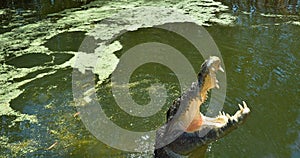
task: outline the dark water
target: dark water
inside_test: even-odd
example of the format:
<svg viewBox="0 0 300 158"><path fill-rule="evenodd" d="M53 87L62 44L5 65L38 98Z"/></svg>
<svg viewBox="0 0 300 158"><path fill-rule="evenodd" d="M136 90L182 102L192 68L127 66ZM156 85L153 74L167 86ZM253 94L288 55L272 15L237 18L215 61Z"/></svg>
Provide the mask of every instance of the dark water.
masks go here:
<svg viewBox="0 0 300 158"><path fill-rule="evenodd" d="M221 51L226 69L227 81L227 88L226 101L223 110L232 114L237 110L237 104L243 100L247 102L252 111L246 122L236 130L219 140L210 144L205 157L300 157L300 85L299 71L300 67L300 26L292 23L292 21L299 21L299 1L288 1L285 10L273 5L266 5L258 0L253 4L237 1L224 1L226 5L238 4L240 10L233 14L231 9L227 12L237 17L233 26L221 26L216 24L206 28L213 38ZM64 33L51 37L43 45L55 53L45 54L34 52L17 57L5 52L5 48L1 49L6 57L0 62L12 67L1 69L2 75L15 69L38 67L47 67L30 73L22 77L13 77L7 81L1 81L2 85L17 83L34 78L41 74L47 73L47 75L21 85L17 88L25 91L9 102L9 106L17 112L36 116L38 123L33 123L27 120L13 121L18 117L10 113L0 115L1 136L0 147L0 157L140 157L151 156L150 152L142 153L130 153L114 149L100 142L84 128L84 126L76 114L72 93L72 67L57 68L57 66L69 60L73 55L67 52L77 50L84 36L84 32L75 31L71 33ZM131 89L135 101L142 105L150 101L147 92L148 85L160 82L166 83L169 97L166 104L160 112L152 117L141 119L130 117L115 106L103 107L115 123L124 128L139 131L155 129L163 123L168 106L176 96L180 94L176 77L169 69L161 65L153 64L146 64L135 71L131 79L131 83L137 83ZM2 16L1 33L8 32L12 29L38 21L49 14L57 12L67 8L76 7L85 4L85 2L73 1L52 1L28 1L1 1L1 8L6 8L5 14L12 17ZM185 52L195 69L202 63L203 59L193 58L193 48L183 44L184 40L156 29L142 29L124 35L119 39L125 47L143 41L167 41ZM102 102L107 102L107 105L113 105L114 101L110 94L109 78L97 88ZM252 14L242 13L249 10L253 5L257 10ZM24 13L24 10L30 10L28 16L19 17L19 12ZM263 16L259 13L271 13L277 16ZM120 56L123 51L118 51L115 55ZM14 13L7 13L11 8ZM8 93L8 91L3 91L1 95ZM56 143L50 150L51 145Z"/></svg>
<svg viewBox="0 0 300 158"><path fill-rule="evenodd" d="M251 23L255 23L259 20L245 18L244 26L239 26L228 28L218 26L207 28L217 43L223 55L227 70L228 78L228 82L227 105L231 105L242 98L246 100L252 108L252 113L243 127L224 138L225 141L219 141L213 144L212 151L209 155L220 157L238 157L242 155L252 155L248 157L299 157L299 79L300 49L298 36L300 32L299 26L293 26L286 24L282 24L278 26L271 25L275 20L261 19L268 24L272 23L268 26L251 27ZM228 150L229 156L222 153ZM225 109L230 108L230 106L225 106Z"/></svg>

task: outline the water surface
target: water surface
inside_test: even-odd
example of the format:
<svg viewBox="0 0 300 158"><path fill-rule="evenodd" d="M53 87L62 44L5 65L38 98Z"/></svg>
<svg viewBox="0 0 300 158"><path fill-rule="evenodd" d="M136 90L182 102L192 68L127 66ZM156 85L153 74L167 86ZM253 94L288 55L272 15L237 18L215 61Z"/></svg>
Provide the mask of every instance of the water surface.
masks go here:
<svg viewBox="0 0 300 158"><path fill-rule="evenodd" d="M68 62L74 55L82 40L86 37L85 33L101 20L100 16L108 16L123 7L139 6L143 4L151 4L173 6L178 2L166 3L158 1L116 2L112 4L104 2L95 3L85 5L81 2L72 2L61 4L55 1L43 1L38 4L31 3L13 4L9 3L4 4L9 8L1 9L0 16L4 22L1 26L1 76L0 80L1 86L0 138L0 157L146 157L152 157L151 152L145 149L145 153L131 153L114 149L98 141L84 126L77 115L72 93L72 67L68 66ZM300 50L299 1L286 12L279 11L274 7L267 7L259 3L250 4L237 1L224 1L229 7L220 13L225 13L236 19L229 25L216 24L212 21L205 23L206 28L213 38L221 51L226 69L227 81L227 88L226 101L223 110L232 114L238 109L237 104L244 100L248 103L252 111L244 124L223 138L210 144L206 152L206 157L300 157L300 113L299 82ZM149 102L148 87L154 83L164 83L168 91L167 103L158 114L142 119L130 116L116 106L111 94L109 77L97 88L100 101L106 103L103 108L115 123L124 128L136 131L144 131L156 129L163 124L168 106L180 94L178 80L171 70L161 65L151 63L142 66L134 72L130 80L132 84L131 90L133 98L137 103L144 105ZM158 29L140 29L125 34L118 39L123 45L123 50L142 41L162 41L175 46L185 54L196 70L204 60L193 55L195 49L175 34L171 34ZM93 21L72 18L84 13L99 18ZM37 14L31 8L45 6L54 7L42 10L42 14ZM232 4L238 4L238 11L232 11ZM28 10L29 16L19 16L24 10ZM122 50L115 53L119 58L122 54ZM255 6L256 10L251 13L251 6ZM195 15L200 12L191 12ZM63 9L77 7L69 10ZM11 18L5 16L10 14Z"/></svg>

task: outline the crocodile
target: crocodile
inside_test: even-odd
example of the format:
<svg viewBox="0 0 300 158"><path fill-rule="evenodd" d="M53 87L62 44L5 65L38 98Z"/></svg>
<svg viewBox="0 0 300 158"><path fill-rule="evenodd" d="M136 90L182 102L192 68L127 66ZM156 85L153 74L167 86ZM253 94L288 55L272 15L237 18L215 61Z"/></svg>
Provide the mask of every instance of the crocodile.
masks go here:
<svg viewBox="0 0 300 158"><path fill-rule="evenodd" d="M166 124L157 130L156 135L156 139L154 157L164 158L173 157L191 156L193 152L202 147L207 147L208 144L222 137L231 131L244 121L250 112L250 109L243 100L242 105L238 104L239 108L233 116L224 112L220 112L216 117L210 117L206 116L200 112L200 106L207 100L209 91L214 88L220 88L215 74L219 71L225 72L221 65L221 60L217 56L212 56L205 60L201 67L197 81L192 83L191 87L177 99L172 104L167 112Z"/></svg>

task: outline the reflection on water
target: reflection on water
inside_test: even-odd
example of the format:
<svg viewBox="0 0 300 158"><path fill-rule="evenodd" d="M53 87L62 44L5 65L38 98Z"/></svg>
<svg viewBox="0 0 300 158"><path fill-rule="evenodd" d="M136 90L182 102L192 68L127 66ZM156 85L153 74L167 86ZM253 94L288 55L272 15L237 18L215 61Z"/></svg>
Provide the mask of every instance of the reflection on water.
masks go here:
<svg viewBox="0 0 300 158"><path fill-rule="evenodd" d="M299 21L299 0L283 1L249 1L227 0L223 2L236 11L232 14L238 19L233 26L223 26L215 25L207 28L217 44L222 54L227 72L227 96L224 110L233 113L237 108L235 104L245 99L251 108L252 112L245 124L222 139L209 145L206 157L300 157L300 110L299 106L300 100L299 74L300 66L300 32L299 25L294 25L292 21ZM4 68L8 73L13 68L19 70L32 67L36 68L47 67L43 69L39 69L24 76L16 77L17 73L9 74L14 79L1 84L9 84L29 80L42 74L46 75L33 81L24 83L20 88L25 91L9 103L16 112L37 116L38 122L22 121L14 121L17 117L9 113L0 116L0 156L45 157L131 157L146 156L142 153L129 153L111 148L100 142L89 133L76 115L72 94L71 83L71 74L72 70L70 67L58 68L56 66L64 63L74 56L67 51L75 51L83 38L83 32L63 33L53 37L44 44L49 50L56 52L49 54L39 54L34 52L17 57L13 55L3 58ZM67 8L74 7L84 3L77 1L50 1L1 1L1 7L6 6L0 10L2 22L0 32L5 32L22 25L33 22L50 13L54 13ZM143 104L149 102L149 97L146 93L148 86L152 83L165 81L169 87L169 102L179 94L175 76L167 69L159 65L147 64L134 72L131 83L135 83L131 90L134 98L138 103ZM107 106L107 112L118 125L128 128L135 129L148 127L150 130L165 121L163 110L157 116L139 121L127 117L123 114L115 113L116 109ZM145 36L146 30L140 30L132 33L126 34L120 39L125 46L139 42L143 40L152 40L151 33L156 34L155 39L162 40L174 37L159 35L157 30L150 30L150 35ZM98 87L108 105L113 102L106 95L110 94L108 81ZM178 38L171 40L182 44L174 44L185 53L192 52L192 48L186 45ZM202 59L189 57L196 70ZM262 16L258 13L268 13L277 14L274 16ZM251 7L257 9L249 16ZM57 142L51 151L46 149ZM282 17L281 14L291 14ZM13 48L19 50L25 48Z"/></svg>
<svg viewBox="0 0 300 158"><path fill-rule="evenodd" d="M4 32L9 31L14 28L38 21L47 17L48 14L54 13L70 8L79 7L84 4L86 4L92 1L93 0L16 0L1 0L0 3L0 10L1 8L0 15L1 21L0 33Z"/></svg>
<svg viewBox="0 0 300 158"><path fill-rule="evenodd" d="M292 14L299 15L300 1L300 0L250 0L246 1L238 0L219 0L221 1L228 5L232 7L233 12L244 11L251 12L249 13L254 13L256 10L263 13L280 14Z"/></svg>

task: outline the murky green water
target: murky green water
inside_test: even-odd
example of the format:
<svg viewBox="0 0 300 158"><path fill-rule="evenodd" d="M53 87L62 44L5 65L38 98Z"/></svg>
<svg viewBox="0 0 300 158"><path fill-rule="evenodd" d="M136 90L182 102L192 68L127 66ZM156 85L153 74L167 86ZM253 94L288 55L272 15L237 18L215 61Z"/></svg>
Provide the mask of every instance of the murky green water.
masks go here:
<svg viewBox="0 0 300 158"><path fill-rule="evenodd" d="M41 14L31 14L30 7L35 5L25 3L18 7L27 6L27 12L32 16L28 17L17 14L18 8L0 9L0 17L6 22L1 25L0 62L0 81L1 85L0 98L0 124L1 128L0 137L0 157L140 157L150 157L152 152L145 149L145 153L130 153L114 149L100 142L86 130L76 113L75 105L72 92L72 73L73 69L68 62L74 55L85 35L89 31L102 19L109 16L122 8L130 8L146 4L151 6L160 5L169 6L178 5L177 2L139 1L127 3L121 2L93 2L80 8L75 8L57 12L70 6L60 8L56 4L42 19L37 16ZM254 5L257 9L255 13L249 14L250 5L240 2L224 1L230 7L217 14L226 13L232 18L218 19L225 21L218 24L212 23L217 20L202 21L220 49L226 69L227 81L227 96L223 110L232 114L237 108L236 104L244 100L248 103L252 111L246 122L236 130L219 140L210 144L205 157L300 157L300 151L300 88L299 84L300 60L300 27L299 6L288 13L265 7L259 3ZM167 104L154 116L142 119L130 116L118 108L113 99L110 90L110 79L106 79L102 84L97 86L99 99L104 104L104 110L116 124L126 129L141 131L153 130L163 124L168 106L180 93L177 77L169 69L159 64L146 64L135 71L131 79L132 85L131 90L133 98L137 103L144 105L148 103L150 99L146 89L153 83L164 83L168 91ZM118 39L123 46L123 50L142 41L163 41L175 47L185 54L196 70L204 60L193 55L194 49L177 36L158 29L144 29L127 33ZM197 3L192 1L188 1L179 5L191 15L201 17L193 5L186 5ZM238 12L233 13L231 9L232 4L238 3L240 7ZM115 53L118 58L122 54L122 50ZM52 6L48 1L43 3L47 6ZM7 20L7 15L12 16L12 20ZM232 23L227 19L235 18ZM220 25L225 23L230 23L230 25Z"/></svg>
<svg viewBox="0 0 300 158"><path fill-rule="evenodd" d="M226 63L228 82L227 105L234 105L234 103L242 98L248 101L253 110L248 120L242 127L226 137L223 140L213 144L209 155L227 157L224 152L230 153L228 157L237 157L241 155L250 155L249 157L299 157L299 65L300 49L298 36L300 32L299 26L295 26L287 24L281 24L276 26L272 25L276 19L266 19L268 18L254 19L244 18L245 22L240 26L227 28L218 26L209 28L208 29L218 44L220 49L223 54L225 65ZM255 27L251 26L252 23L257 23L258 20L263 20L264 22ZM225 106L225 109L229 109L233 106Z"/></svg>

